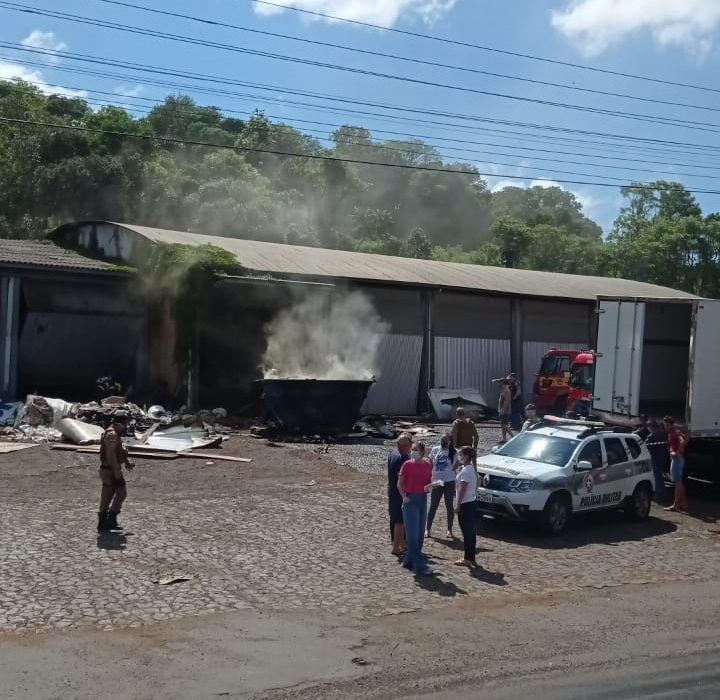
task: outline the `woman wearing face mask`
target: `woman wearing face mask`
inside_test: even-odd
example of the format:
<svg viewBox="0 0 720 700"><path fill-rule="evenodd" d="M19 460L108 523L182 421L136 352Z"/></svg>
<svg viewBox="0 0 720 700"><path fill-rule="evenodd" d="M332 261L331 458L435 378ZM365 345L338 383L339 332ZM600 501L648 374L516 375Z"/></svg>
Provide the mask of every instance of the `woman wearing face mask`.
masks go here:
<svg viewBox="0 0 720 700"><path fill-rule="evenodd" d="M476 533L477 472L474 465L475 451L472 447L462 447L459 451L459 458L461 466L456 478L456 500L455 511L458 515L459 524L463 535L464 547L464 558L455 562L458 566L475 567Z"/></svg>
<svg viewBox="0 0 720 700"><path fill-rule="evenodd" d="M431 493L430 506L427 521L427 527L425 535L428 539L431 535L431 529L440 501L444 496L447 515L447 531L446 536L449 540L453 538L452 530L454 521L454 511L453 504L456 488L455 479L456 475L453 466L453 461L450 455L450 436L446 433L441 439L440 445L432 448L430 455L430 460L433 466L432 477L432 482L442 482L443 486L434 488Z"/></svg>
<svg viewBox="0 0 720 700"><path fill-rule="evenodd" d="M398 480L398 488L403 500L403 515L407 552L402 566L413 571L415 575L422 576L432 573L426 562L426 558L422 551L427 509L427 493L430 489L432 470L432 465L426 457L426 448L424 443L419 442L412 445L411 459L405 462L401 467Z"/></svg>

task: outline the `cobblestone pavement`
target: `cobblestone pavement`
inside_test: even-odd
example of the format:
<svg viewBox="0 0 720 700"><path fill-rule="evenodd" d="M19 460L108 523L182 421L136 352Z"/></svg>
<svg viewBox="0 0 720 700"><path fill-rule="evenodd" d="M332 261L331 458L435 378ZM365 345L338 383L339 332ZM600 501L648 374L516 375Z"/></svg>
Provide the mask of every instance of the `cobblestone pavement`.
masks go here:
<svg viewBox="0 0 720 700"><path fill-rule="evenodd" d="M646 523L630 524L618 513L597 514L577 521L567 536L550 540L513 523L480 523L479 560L483 567L474 574L451 565L459 553L443 540L430 540L426 548L437 576L416 580L390 555L383 480L377 476L341 468L329 458L293 447L256 446L239 446L238 455L253 450L254 465L238 477L237 467L181 466L179 462L142 464L128 479L130 497L123 518L129 534L96 536L93 519L97 487L96 467L74 455L63 455L64 463L48 473L39 468L25 476L3 476L0 486L5 496L0 526L0 631L35 632L51 628L123 628L197 615L245 608L327 610L353 617L393 614L438 605L455 596L482 596L489 601L512 596L663 581L706 580L720 576L720 539L714 526L700 519L655 512ZM168 586L157 581L175 577L188 579ZM438 534L444 531L441 512L436 525Z"/></svg>

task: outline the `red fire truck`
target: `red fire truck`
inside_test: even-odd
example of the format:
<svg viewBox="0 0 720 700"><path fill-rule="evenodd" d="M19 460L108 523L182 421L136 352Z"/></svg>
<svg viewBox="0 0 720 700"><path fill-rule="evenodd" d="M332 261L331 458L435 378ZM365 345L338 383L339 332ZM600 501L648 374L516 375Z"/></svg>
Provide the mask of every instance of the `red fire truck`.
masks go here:
<svg viewBox="0 0 720 700"><path fill-rule="evenodd" d="M591 351L579 353L574 359L571 368L570 389L567 401L567 416L573 418L588 418L590 413L594 374L594 356Z"/></svg>
<svg viewBox="0 0 720 700"><path fill-rule="evenodd" d="M560 416L564 416L566 412L570 390L571 365L580 352L576 350L570 350L550 348L541 360L541 364L534 383L534 403L540 413L548 412Z"/></svg>

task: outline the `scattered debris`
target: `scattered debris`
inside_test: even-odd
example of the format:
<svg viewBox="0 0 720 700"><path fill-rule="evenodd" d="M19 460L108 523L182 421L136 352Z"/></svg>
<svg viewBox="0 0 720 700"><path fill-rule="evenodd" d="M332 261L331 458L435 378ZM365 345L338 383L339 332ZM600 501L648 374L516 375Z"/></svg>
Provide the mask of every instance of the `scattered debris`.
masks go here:
<svg viewBox="0 0 720 700"><path fill-rule="evenodd" d="M147 446L154 449L163 450L168 450L180 452L198 448L203 449L208 448L219 447L223 440L222 436L201 438L193 436L188 430L184 433L173 433L169 434L157 432L149 437L146 441Z"/></svg>
<svg viewBox="0 0 720 700"><path fill-rule="evenodd" d="M24 425L34 428L45 426L49 427L53 426L62 418L73 415L77 404L67 403L61 399L48 398L35 395L28 395L24 404L18 411L15 424L22 429Z"/></svg>
<svg viewBox="0 0 720 700"><path fill-rule="evenodd" d="M176 576L169 576L152 580L152 583L162 585L171 585L179 583L186 582L192 580L192 577L182 575Z"/></svg>
<svg viewBox="0 0 720 700"><path fill-rule="evenodd" d="M104 431L101 427L70 418L63 418L58 422L57 427L64 438L74 444L83 445L99 444Z"/></svg>
<svg viewBox="0 0 720 700"><path fill-rule="evenodd" d="M18 443L16 442L12 443L0 442L0 454L6 454L37 446L36 443Z"/></svg>
<svg viewBox="0 0 720 700"><path fill-rule="evenodd" d="M170 413L163 407L159 405L153 405L147 410L147 414L149 418L161 424L168 424L172 421L172 417Z"/></svg>
<svg viewBox="0 0 720 700"><path fill-rule="evenodd" d="M251 458L238 457L220 454L212 454L193 451L185 452L178 454L182 458L201 458L213 460L222 461L241 463L248 463L253 462Z"/></svg>
<svg viewBox="0 0 720 700"><path fill-rule="evenodd" d="M14 426L18 412L22 406L22 402L4 402L0 401L0 426Z"/></svg>
<svg viewBox="0 0 720 700"><path fill-rule="evenodd" d="M428 397L438 420L450 420L453 416L454 412L459 406L465 408L469 416L475 419L483 419L495 413L489 406L483 395L476 388L433 388L428 391Z"/></svg>
<svg viewBox="0 0 720 700"><path fill-rule="evenodd" d="M368 661L360 657L355 657L350 661L354 664L360 666L364 666L368 665Z"/></svg>

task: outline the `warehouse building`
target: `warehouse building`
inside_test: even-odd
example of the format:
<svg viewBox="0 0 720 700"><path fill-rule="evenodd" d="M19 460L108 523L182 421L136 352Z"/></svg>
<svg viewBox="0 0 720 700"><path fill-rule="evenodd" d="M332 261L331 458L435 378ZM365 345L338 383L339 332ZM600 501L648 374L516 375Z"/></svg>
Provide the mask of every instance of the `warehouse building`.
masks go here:
<svg viewBox="0 0 720 700"><path fill-rule="evenodd" d="M264 328L275 313L310 288L332 292L347 288L363 290L389 327L381 340L376 379L364 407L368 413L411 414L423 407L429 387L478 388L492 404L498 395L489 382L513 369L521 377L528 396L540 359L549 347L588 348L593 344L596 295L681 298L693 295L655 285L623 280L410 259L211 236L102 221L90 221L63 225L42 242L0 240L0 323L0 398L35 391L83 399L98 376L113 375L139 397L170 401L182 383L188 384L194 402L236 408L249 399L265 345ZM213 288L199 326L189 376L178 378L174 370L175 330L169 309L154 297L152 280L139 280L133 269L160 245L214 246L232 254L243 272L222 278Z"/></svg>

